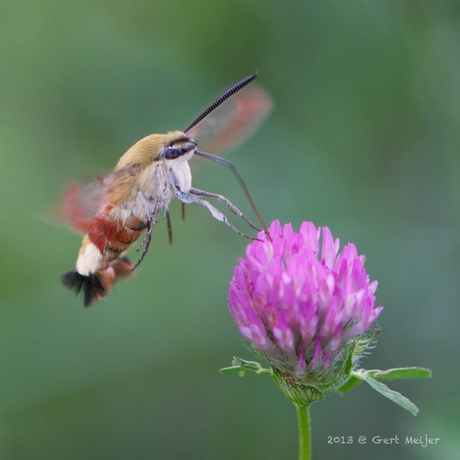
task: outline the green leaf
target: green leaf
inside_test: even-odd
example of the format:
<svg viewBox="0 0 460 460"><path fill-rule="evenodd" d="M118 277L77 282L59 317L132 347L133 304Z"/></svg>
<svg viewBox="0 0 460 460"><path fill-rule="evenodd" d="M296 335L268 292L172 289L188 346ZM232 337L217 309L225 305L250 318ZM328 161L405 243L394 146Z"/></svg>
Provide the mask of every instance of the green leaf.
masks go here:
<svg viewBox="0 0 460 460"><path fill-rule="evenodd" d="M431 377L431 370L425 368L415 367L409 367L405 368L397 368L385 370L370 370L366 371L366 374L376 379L381 380L413 379L426 378Z"/></svg>
<svg viewBox="0 0 460 460"><path fill-rule="evenodd" d="M249 370L258 374L268 374L272 375L272 370L263 368L258 362L252 361L247 361L237 357L232 360L232 366L220 369L221 374L225 374L240 373L243 377Z"/></svg>
<svg viewBox="0 0 460 460"><path fill-rule="evenodd" d="M226 367L219 370L219 372L225 375L229 374L238 373L245 373L246 371L240 366L233 366L229 367Z"/></svg>
<svg viewBox="0 0 460 460"><path fill-rule="evenodd" d="M408 399L402 395L398 392L392 390L384 384L378 381L366 374L363 375L364 380L374 389L392 401L413 414L413 415L417 415L419 409Z"/></svg>
<svg viewBox="0 0 460 460"><path fill-rule="evenodd" d="M340 386L337 390L338 393L343 394L349 391L358 385L364 380L360 378L359 378L354 375L352 375L345 383Z"/></svg>

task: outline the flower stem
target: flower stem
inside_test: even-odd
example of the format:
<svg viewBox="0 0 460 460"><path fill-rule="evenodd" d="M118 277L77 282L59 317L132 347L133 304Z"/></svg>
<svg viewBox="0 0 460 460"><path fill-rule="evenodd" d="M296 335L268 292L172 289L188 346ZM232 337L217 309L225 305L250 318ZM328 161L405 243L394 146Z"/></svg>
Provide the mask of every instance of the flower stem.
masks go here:
<svg viewBox="0 0 460 460"><path fill-rule="evenodd" d="M298 424L299 440L299 460L311 460L311 450L310 427L310 422L309 405L299 405L295 404L297 415Z"/></svg>

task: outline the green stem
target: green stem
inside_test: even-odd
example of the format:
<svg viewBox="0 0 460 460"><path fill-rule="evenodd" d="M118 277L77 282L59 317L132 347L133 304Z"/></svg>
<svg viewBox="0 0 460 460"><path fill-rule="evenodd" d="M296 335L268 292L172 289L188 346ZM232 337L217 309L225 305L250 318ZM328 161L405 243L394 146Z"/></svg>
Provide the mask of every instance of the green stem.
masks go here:
<svg viewBox="0 0 460 460"><path fill-rule="evenodd" d="M297 413L298 426L299 438L299 460L311 460L311 450L310 427L310 422L309 405L305 406L295 404L296 409Z"/></svg>

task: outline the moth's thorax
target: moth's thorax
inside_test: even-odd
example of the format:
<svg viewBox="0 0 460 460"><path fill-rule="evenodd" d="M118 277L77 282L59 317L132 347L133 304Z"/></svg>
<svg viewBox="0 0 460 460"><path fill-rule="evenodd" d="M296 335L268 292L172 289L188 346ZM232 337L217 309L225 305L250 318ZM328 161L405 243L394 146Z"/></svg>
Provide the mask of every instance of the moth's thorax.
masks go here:
<svg viewBox="0 0 460 460"><path fill-rule="evenodd" d="M177 190L188 193L191 187L192 178L188 160L193 156L193 152L189 152L173 160L162 160L153 162L145 167L139 172L125 197L111 210L110 215L112 219L124 222L132 216L145 223L162 208L167 208L170 202L175 195Z"/></svg>

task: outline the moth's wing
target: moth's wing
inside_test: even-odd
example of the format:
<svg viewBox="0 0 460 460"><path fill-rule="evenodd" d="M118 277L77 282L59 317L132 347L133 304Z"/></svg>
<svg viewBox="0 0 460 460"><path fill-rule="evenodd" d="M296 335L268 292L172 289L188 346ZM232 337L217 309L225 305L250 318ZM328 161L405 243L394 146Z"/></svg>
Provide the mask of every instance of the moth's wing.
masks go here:
<svg viewBox="0 0 460 460"><path fill-rule="evenodd" d="M272 108L272 101L267 92L260 87L256 86L250 86L232 96L199 123L186 133L197 140L199 150L215 154L230 150L234 148L254 133Z"/></svg>
<svg viewBox="0 0 460 460"><path fill-rule="evenodd" d="M59 204L59 208L57 217L59 221L69 226L78 232L89 233L92 222L97 213L101 211L110 200L111 188L107 184L108 176L100 176L94 179L75 183L70 186L64 194Z"/></svg>
<svg viewBox="0 0 460 460"><path fill-rule="evenodd" d="M110 209L124 199L133 183L138 169L137 165L124 168L96 178L94 179L72 184L65 193L60 203L57 220L66 224L78 232L89 233L93 222L95 218Z"/></svg>

